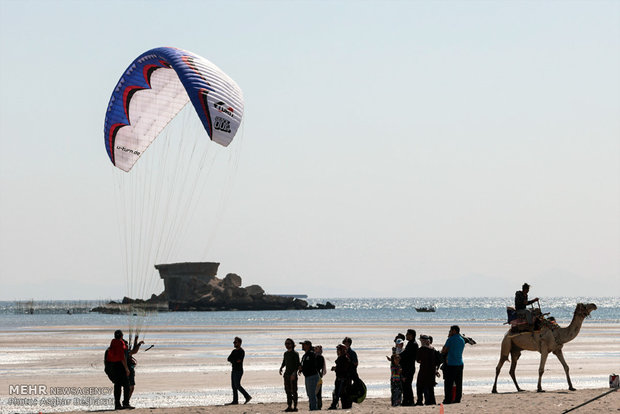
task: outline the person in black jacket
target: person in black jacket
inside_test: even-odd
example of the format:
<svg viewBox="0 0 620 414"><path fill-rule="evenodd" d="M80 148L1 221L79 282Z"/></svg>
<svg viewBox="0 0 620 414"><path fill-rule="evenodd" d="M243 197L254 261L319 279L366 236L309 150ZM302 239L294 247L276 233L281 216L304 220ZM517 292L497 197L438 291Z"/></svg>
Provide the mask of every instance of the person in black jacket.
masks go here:
<svg viewBox="0 0 620 414"><path fill-rule="evenodd" d="M432 345L432 336L422 335L420 337L421 347L418 349L416 361L420 364L419 371L416 383L417 393L417 401L416 405L435 405L436 401L434 393L434 388L436 384L436 379L439 375L438 371L442 358L440 353Z"/></svg>
<svg viewBox="0 0 620 414"><path fill-rule="evenodd" d="M322 354L323 353L323 349L321 345L314 346L314 350L316 357L316 363L318 372L320 378L316 390L317 406L318 410L322 410L322 390L323 378L326 372L326 366L325 359Z"/></svg>
<svg viewBox="0 0 620 414"><path fill-rule="evenodd" d="M241 347L242 339L238 337L235 337L233 342L234 348L227 360L232 364L231 383L233 394L233 401L228 405L234 405L238 404L238 392L241 392L245 399L244 404L247 404L252 398L241 385L240 381L243 375L243 362L245 354L244 350Z"/></svg>
<svg viewBox="0 0 620 414"><path fill-rule="evenodd" d="M302 345L305 352L301 360L301 364L299 368L299 373L303 373L305 380L305 385L306 391L309 401L309 411L318 410L316 390L320 379L319 372L317 368L316 355L313 349L311 341L307 340L299 343Z"/></svg>
<svg viewBox="0 0 620 414"><path fill-rule="evenodd" d="M287 338L285 341L285 346L287 350L284 354L282 363L279 372L283 376L285 392L287 397L287 408L283 411L288 412L297 412L298 396L298 369L300 366L300 358L298 352L294 350L295 344L291 338Z"/></svg>
<svg viewBox="0 0 620 414"><path fill-rule="evenodd" d="M412 385L416 369L415 365L418 349L418 345L415 339L416 335L416 331L412 329L408 329L406 335L407 343L404 350L400 354L403 379L403 397L402 406L410 406L414 405L414 397Z"/></svg>
<svg viewBox="0 0 620 414"><path fill-rule="evenodd" d="M352 402L349 396L349 392L351 384L353 370L354 368L349 358L346 345L340 344L337 347L337 358L334 366L330 369L335 372L336 376L334 387L332 404L330 405L329 410L337 409L339 399L340 400L342 409L347 409L352 407Z"/></svg>
<svg viewBox="0 0 620 414"><path fill-rule="evenodd" d="M352 343L352 339L350 337L346 337L342 340L342 344L345 345L347 351L347 355L351 364L351 376L353 380L358 380L359 378L357 370L358 368L359 362L357 354L351 347Z"/></svg>

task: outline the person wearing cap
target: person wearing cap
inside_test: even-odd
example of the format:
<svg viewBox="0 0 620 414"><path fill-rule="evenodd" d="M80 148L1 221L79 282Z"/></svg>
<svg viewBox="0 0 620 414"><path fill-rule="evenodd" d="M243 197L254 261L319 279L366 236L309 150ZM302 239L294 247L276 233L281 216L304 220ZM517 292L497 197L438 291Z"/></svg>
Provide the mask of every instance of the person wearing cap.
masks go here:
<svg viewBox="0 0 620 414"><path fill-rule="evenodd" d="M114 392L115 410L126 409L133 409L129 402L130 396L130 385L129 381L130 371L128 366L126 357L127 347L126 343L123 339L123 332L120 330L115 330L114 336L107 351L105 360L110 366L111 373L110 377L114 385ZM124 398L122 404L120 400L122 392Z"/></svg>
<svg viewBox="0 0 620 414"><path fill-rule="evenodd" d="M397 354L401 354L403 352L404 348L404 341L400 338L398 338L395 342L395 346L393 352L393 353Z"/></svg>
<svg viewBox="0 0 620 414"><path fill-rule="evenodd" d="M462 388L463 370L464 366L462 356L465 344L464 338L460 335L460 328L457 324L450 327L448 338L442 349L441 353L446 355L446 362L444 366L444 404L460 403L462 395ZM457 388L453 396L453 387Z"/></svg>
<svg viewBox="0 0 620 414"><path fill-rule="evenodd" d="M436 384L435 376L438 376L438 369L441 362L441 355L432 345L432 337L425 335L421 335L420 338L421 345L418 350L416 359L420 366L416 383L417 397L417 401L416 405L435 405L436 401L434 393L434 388Z"/></svg>
<svg viewBox="0 0 620 414"><path fill-rule="evenodd" d="M243 375L243 363L245 352L241 346L242 342L242 338L234 337L233 344L234 348L228 358L227 361L232 364L231 379L231 385L233 393L233 401L227 405L234 405L238 404L238 392L241 392L245 399L244 404L247 404L252 398L241 385L241 379Z"/></svg>
<svg viewBox="0 0 620 414"><path fill-rule="evenodd" d="M530 285L525 282L522 286L522 290L515 292L515 308L517 316L522 317L526 319L529 325L533 325L533 320L532 313L526 307L531 304L539 300L539 298L535 298L531 300L528 300L528 296Z"/></svg>
<svg viewBox="0 0 620 414"><path fill-rule="evenodd" d="M330 369L335 372L336 377L334 385L333 398L329 410L333 410L337 409L338 403L340 401L342 409L348 409L352 407L352 402L349 396L349 392L351 387L351 381L352 365L348 356L347 347L342 344L338 344L336 348L337 354L337 358L334 366Z"/></svg>
<svg viewBox="0 0 620 414"><path fill-rule="evenodd" d="M294 350L295 346L295 342L290 338L285 339L285 346L287 350L284 353L282 362L279 373L283 376L285 391L287 398L287 408L284 412L297 412L298 396L298 370L300 366L300 360L299 353Z"/></svg>
<svg viewBox="0 0 620 414"><path fill-rule="evenodd" d="M407 329L406 336L407 343L400 355L403 374L403 397L402 406L410 406L414 405L413 382L416 370L415 365L418 349L418 345L415 339L416 337L416 331L412 329Z"/></svg>
<svg viewBox="0 0 620 414"><path fill-rule="evenodd" d="M320 378L317 367L316 356L313 350L311 341L307 340L300 342L305 353L302 357L300 366L298 371L304 375L306 392L309 399L309 411L318 410L318 406L317 402L316 393L317 386Z"/></svg>
<svg viewBox="0 0 620 414"><path fill-rule="evenodd" d="M391 348L392 354L401 354L404 350L404 340L397 336L394 340L394 344L396 345ZM386 357L388 361L392 361L392 360L391 356L386 356Z"/></svg>

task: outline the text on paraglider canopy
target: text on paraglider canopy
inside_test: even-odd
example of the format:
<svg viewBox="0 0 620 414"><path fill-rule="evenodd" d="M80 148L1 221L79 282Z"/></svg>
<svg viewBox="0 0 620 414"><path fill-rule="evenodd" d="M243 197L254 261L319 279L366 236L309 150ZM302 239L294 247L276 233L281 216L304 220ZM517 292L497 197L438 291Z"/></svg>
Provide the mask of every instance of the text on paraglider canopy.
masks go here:
<svg viewBox="0 0 620 414"><path fill-rule="evenodd" d="M214 129L229 133L231 132L230 121L223 119L222 117L216 116L215 118Z"/></svg>
<svg viewBox="0 0 620 414"><path fill-rule="evenodd" d="M213 107L217 109L220 113L224 113L232 118L234 117L234 109L231 107L226 105L223 101L219 101L219 102L213 104Z"/></svg>
<svg viewBox="0 0 620 414"><path fill-rule="evenodd" d="M116 149L121 150L125 152L128 152L132 154L140 156L138 155L142 154L140 152L135 150L129 149L123 146L117 146Z"/></svg>

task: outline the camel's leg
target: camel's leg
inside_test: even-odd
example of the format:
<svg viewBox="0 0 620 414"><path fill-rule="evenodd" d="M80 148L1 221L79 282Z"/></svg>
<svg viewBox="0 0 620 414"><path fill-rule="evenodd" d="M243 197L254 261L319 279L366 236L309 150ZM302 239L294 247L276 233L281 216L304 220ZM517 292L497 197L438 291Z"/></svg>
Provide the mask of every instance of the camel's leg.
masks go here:
<svg viewBox="0 0 620 414"><path fill-rule="evenodd" d="M517 389L518 392L523 391L518 385L516 378L516 368L519 357L520 359L521 352L519 351L514 351L512 352L511 353L512 359L510 368L509 373Z"/></svg>
<svg viewBox="0 0 620 414"><path fill-rule="evenodd" d="M500 359L496 368L496 374L494 384L492 389L492 393L497 393L497 380L504 362L508 360L508 355L506 355L500 354Z"/></svg>
<svg viewBox="0 0 620 414"><path fill-rule="evenodd" d="M492 393L497 393L497 380L504 362L508 360L511 352L512 345L512 341L510 337L506 334L503 339L501 344L500 355L500 359L496 368L496 374L494 383Z"/></svg>
<svg viewBox="0 0 620 414"><path fill-rule="evenodd" d="M569 367L564 358L563 353L561 349L554 351L554 353L562 365L565 371L566 376L569 387L569 390L574 391L575 391L575 389L572 385L572 383L569 374Z"/></svg>
<svg viewBox="0 0 620 414"><path fill-rule="evenodd" d="M537 388L537 392L545 392L543 391L541 383L542 379L542 375L543 375L547 357L548 357L548 351L546 347L547 346L543 346L540 352L541 352L541 356L539 370L539 375Z"/></svg>

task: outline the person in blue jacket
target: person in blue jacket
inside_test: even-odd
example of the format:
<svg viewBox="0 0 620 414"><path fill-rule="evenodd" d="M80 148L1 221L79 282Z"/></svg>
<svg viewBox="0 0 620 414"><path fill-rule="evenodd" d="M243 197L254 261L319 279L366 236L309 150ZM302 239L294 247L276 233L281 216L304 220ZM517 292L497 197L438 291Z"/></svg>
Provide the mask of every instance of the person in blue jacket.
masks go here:
<svg viewBox="0 0 620 414"><path fill-rule="evenodd" d="M460 334L460 328L457 324L450 327L447 340L441 352L445 355L446 361L444 365L444 404L461 403L462 391L463 370L464 366L462 356L465 344L465 341ZM453 394L453 387L457 388Z"/></svg>

